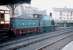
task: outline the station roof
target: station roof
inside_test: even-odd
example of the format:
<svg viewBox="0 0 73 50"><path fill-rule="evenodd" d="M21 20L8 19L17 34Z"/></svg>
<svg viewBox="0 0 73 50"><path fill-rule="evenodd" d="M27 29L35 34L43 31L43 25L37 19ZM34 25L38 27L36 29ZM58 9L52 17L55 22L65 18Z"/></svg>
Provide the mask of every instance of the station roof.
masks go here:
<svg viewBox="0 0 73 50"><path fill-rule="evenodd" d="M0 0L0 5L6 5L19 3L30 3L32 1L30 0Z"/></svg>

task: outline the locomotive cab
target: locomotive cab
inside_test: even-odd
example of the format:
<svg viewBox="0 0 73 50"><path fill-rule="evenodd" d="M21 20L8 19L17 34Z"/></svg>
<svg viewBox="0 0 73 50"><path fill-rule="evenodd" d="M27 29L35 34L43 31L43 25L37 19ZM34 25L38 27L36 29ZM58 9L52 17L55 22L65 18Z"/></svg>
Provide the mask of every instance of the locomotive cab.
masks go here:
<svg viewBox="0 0 73 50"><path fill-rule="evenodd" d="M52 18L51 17L46 15L47 16L43 16L40 21L40 25L42 29L43 32L49 32L53 30Z"/></svg>

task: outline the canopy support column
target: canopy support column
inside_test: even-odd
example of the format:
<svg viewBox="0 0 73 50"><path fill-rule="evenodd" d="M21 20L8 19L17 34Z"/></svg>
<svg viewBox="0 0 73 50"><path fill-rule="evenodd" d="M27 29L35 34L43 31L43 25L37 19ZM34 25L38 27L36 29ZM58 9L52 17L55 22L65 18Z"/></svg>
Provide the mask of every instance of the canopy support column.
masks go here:
<svg viewBox="0 0 73 50"><path fill-rule="evenodd" d="M13 17L14 17L15 13L15 8L19 5L15 4L10 4L12 5L7 5L7 6L10 10L10 16Z"/></svg>

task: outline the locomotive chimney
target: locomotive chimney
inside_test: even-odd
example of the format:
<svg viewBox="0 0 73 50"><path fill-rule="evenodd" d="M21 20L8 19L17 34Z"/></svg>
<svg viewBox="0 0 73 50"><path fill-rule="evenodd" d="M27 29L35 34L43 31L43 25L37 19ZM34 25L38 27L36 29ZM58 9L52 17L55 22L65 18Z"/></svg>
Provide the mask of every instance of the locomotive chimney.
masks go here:
<svg viewBox="0 0 73 50"><path fill-rule="evenodd" d="M50 11L50 16L52 16L52 13Z"/></svg>

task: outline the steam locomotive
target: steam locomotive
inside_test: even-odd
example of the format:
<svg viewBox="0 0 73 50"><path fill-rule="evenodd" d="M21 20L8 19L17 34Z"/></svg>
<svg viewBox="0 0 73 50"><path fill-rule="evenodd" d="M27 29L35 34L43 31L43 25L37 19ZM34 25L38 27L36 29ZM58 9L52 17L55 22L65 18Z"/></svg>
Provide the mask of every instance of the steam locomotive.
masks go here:
<svg viewBox="0 0 73 50"><path fill-rule="evenodd" d="M10 25L11 32L12 30L14 32L16 36L20 36L24 34L37 33L49 32L54 30L55 29L54 22L51 18L50 16L43 16L40 18L29 19L21 18L11 18Z"/></svg>
<svg viewBox="0 0 73 50"><path fill-rule="evenodd" d="M1 27L0 27L0 43L7 41L9 39L14 37L19 37L19 36L27 35L28 34L29 36L34 34L37 35L38 33L46 33L46 32L50 32L55 30L54 21L51 18L50 16L42 16L41 18L31 18L32 19L18 18L18 17L15 17L14 18L12 17L12 18L10 18L10 24L2 24L2 26L0 25ZM6 27L7 29L5 29ZM8 26L9 26L9 29ZM2 26L4 26L2 27Z"/></svg>

